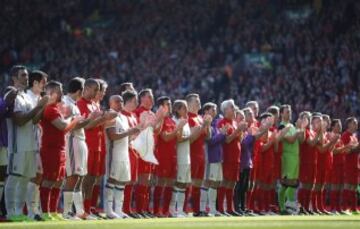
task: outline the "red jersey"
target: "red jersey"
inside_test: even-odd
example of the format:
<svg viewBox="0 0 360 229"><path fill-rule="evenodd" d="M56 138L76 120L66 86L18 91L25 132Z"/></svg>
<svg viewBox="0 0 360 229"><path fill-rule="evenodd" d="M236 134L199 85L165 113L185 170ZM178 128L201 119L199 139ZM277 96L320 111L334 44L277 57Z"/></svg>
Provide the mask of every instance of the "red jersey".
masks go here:
<svg viewBox="0 0 360 229"><path fill-rule="evenodd" d="M151 111L150 110L143 107L144 106L139 106L134 112L135 116L136 115L138 122L140 121L140 116L143 112L147 111Z"/></svg>
<svg viewBox="0 0 360 229"><path fill-rule="evenodd" d="M318 160L319 164L325 168L329 168L330 170L333 161L332 152L328 150L324 152L319 152L318 156ZM323 139L322 144L324 145L329 143L330 141L330 137L328 132L326 132Z"/></svg>
<svg viewBox="0 0 360 229"><path fill-rule="evenodd" d="M205 157L205 141L206 135L205 133L201 133L201 135L194 141L190 144L191 162L199 160L202 161ZM201 126L203 124L203 120L201 116L200 115L189 112L188 115L188 121L190 128Z"/></svg>
<svg viewBox="0 0 360 229"><path fill-rule="evenodd" d="M333 164L335 165L344 164L345 160L345 155L347 155L343 152L338 152L337 154L333 154ZM344 144L340 138L335 145L335 149L338 148L340 148L344 146Z"/></svg>
<svg viewBox="0 0 360 229"><path fill-rule="evenodd" d="M160 134L157 143L157 155L156 155L160 162L161 161L172 161L176 160L176 148L177 138L175 137L172 139L168 141L164 141L161 136L162 133L168 133L172 132L176 129L176 125L175 121L171 118L169 117L165 117L162 126Z"/></svg>
<svg viewBox="0 0 360 229"><path fill-rule="evenodd" d="M42 118L40 122L40 124L42 128L42 133L43 131L41 142L41 148L46 150L50 149L56 153L65 151L65 132L61 130L60 130L53 125L52 122L58 118L63 118L57 106L57 104L52 104L47 106L44 110Z"/></svg>
<svg viewBox="0 0 360 229"><path fill-rule="evenodd" d="M86 142L89 149L89 151L93 151L102 152L104 148L103 143L104 145L104 133L103 128L102 126L98 126L90 129L85 129ZM96 103L92 101L86 100L86 99L82 97L77 101L77 105L80 111L81 115L85 116L86 119L89 115L89 114L96 111L100 111L100 109Z"/></svg>
<svg viewBox="0 0 360 229"><path fill-rule="evenodd" d="M307 128L305 131L305 137L304 142L300 144L300 164L316 164L317 162L318 152L318 148L317 150L316 146L312 146L307 143L308 140L314 138L315 136L315 132Z"/></svg>
<svg viewBox="0 0 360 229"><path fill-rule="evenodd" d="M259 154L261 154L261 164L262 166L266 166L267 168L272 169L274 168L274 161L275 157L274 152L274 146L271 146L270 148L263 152L260 152L260 151L264 146L264 145L268 143L274 133L270 131L268 138L264 139L265 138L261 138L259 141Z"/></svg>
<svg viewBox="0 0 360 229"><path fill-rule="evenodd" d="M239 137L235 137L230 143L226 143L226 141L223 145L223 153L224 155L223 160L224 164L229 163L231 164L236 163L240 163L241 150L240 139ZM222 128L224 126L228 125L229 129L228 127L227 135L231 135L236 129L236 123L235 121L224 118L220 120L219 121L217 125L218 128Z"/></svg>
<svg viewBox="0 0 360 229"><path fill-rule="evenodd" d="M138 123L135 113L131 113L124 110L122 110L121 113L127 117L130 129L131 128L137 127L136 126ZM130 144L129 146L131 146Z"/></svg>
<svg viewBox="0 0 360 229"><path fill-rule="evenodd" d="M354 152L350 153L345 153L345 160L346 166L355 167L359 166L358 165L358 161L359 153L357 152ZM350 144L355 145L358 143L358 139L356 135L357 134L353 134L348 131L346 131L342 134L341 139L345 146L346 145Z"/></svg>

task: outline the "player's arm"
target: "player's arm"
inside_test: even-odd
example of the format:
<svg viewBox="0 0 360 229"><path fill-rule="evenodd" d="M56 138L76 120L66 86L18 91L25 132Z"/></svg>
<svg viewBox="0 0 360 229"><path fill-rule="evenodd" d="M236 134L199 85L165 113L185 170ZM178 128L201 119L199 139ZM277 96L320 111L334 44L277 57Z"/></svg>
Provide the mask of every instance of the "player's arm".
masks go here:
<svg viewBox="0 0 360 229"><path fill-rule="evenodd" d="M207 143L212 146L215 145L219 144L225 141L226 137L226 130L224 129L219 131L218 133L214 134L212 130L210 128L211 135L210 133L210 138L207 139ZM214 128L216 128L215 126Z"/></svg>
<svg viewBox="0 0 360 229"><path fill-rule="evenodd" d="M268 129L259 128L254 135L255 139L258 139L264 135L268 130Z"/></svg>
<svg viewBox="0 0 360 229"><path fill-rule="evenodd" d="M136 127L128 129L128 130L120 132L117 131L115 127L110 127L106 129L106 132L110 140L114 141L117 140L133 135L134 135L140 132L140 129Z"/></svg>
<svg viewBox="0 0 360 229"><path fill-rule="evenodd" d="M101 115L100 116L95 112L94 111L94 116L97 118L93 118L87 125L85 125L84 129L92 129L99 126L103 125L106 121L114 119L118 114L116 113L118 112L110 111L102 111Z"/></svg>
<svg viewBox="0 0 360 229"><path fill-rule="evenodd" d="M309 137L306 141L307 144L311 146L313 146L318 145L318 144L321 140L323 135L322 134L320 130L319 132L317 132L315 136L313 138Z"/></svg>
<svg viewBox="0 0 360 229"><path fill-rule="evenodd" d="M333 151L335 147L335 145L338 140L338 136L335 137L330 140L330 141L325 144L322 144L317 146L318 150L322 153L324 152Z"/></svg>
<svg viewBox="0 0 360 229"><path fill-rule="evenodd" d="M34 119L36 116L36 119L41 120L38 118L40 117L36 115L43 110L45 105L47 104L49 98L48 96L44 96L33 109L28 112L18 111L13 113L12 118L15 124L19 126L23 126L24 125L28 122L32 120L34 123Z"/></svg>
<svg viewBox="0 0 360 229"><path fill-rule="evenodd" d="M33 124L35 124L39 123L42 117L44 109L45 109L45 105L43 108L38 111L32 120Z"/></svg>
<svg viewBox="0 0 360 229"><path fill-rule="evenodd" d="M71 131L77 124L79 122L83 120L83 118L82 116L78 116L74 118L70 121L67 121L62 118L57 118L50 123L58 129L65 132Z"/></svg>
<svg viewBox="0 0 360 229"><path fill-rule="evenodd" d="M195 126L197 127L193 127L189 130L191 130L190 140L190 144L191 143L195 141L199 138L202 133L204 133L205 127L203 126Z"/></svg>
<svg viewBox="0 0 360 229"><path fill-rule="evenodd" d="M180 135L179 137L180 133L182 136L182 130L184 126L187 122L186 119L181 119L174 130L172 131L161 131L160 133L160 137L166 142L167 142L175 138L177 138L179 141Z"/></svg>
<svg viewBox="0 0 360 229"><path fill-rule="evenodd" d="M297 141L300 137L304 135L304 130L300 129L301 130L297 130L293 135L287 135L282 138L282 139L288 143L292 144L296 142L296 139Z"/></svg>

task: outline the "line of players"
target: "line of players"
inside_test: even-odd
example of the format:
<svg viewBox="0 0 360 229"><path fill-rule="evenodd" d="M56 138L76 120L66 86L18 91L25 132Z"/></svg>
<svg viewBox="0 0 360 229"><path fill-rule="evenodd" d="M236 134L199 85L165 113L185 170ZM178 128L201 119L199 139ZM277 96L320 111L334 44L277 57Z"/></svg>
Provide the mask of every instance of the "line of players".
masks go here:
<svg viewBox="0 0 360 229"><path fill-rule="evenodd" d="M151 89L144 89L138 94L131 83L122 83L119 95L112 95L109 100L110 110L102 109L100 104L104 97L108 86L104 80L73 78L67 84L67 94L63 96L62 84L56 81L47 82L48 75L40 70L29 73L24 66L14 66L10 72L14 85L8 88L3 100L8 127L8 138L7 151L2 147L1 153L2 165L8 164L8 177L5 184L5 201L8 219L13 221L34 220L84 219L91 220L106 218L97 211L101 178L106 174L106 183L104 191L104 211L107 218L187 217L191 207L194 216L229 216L282 213L280 214L297 213L298 200L303 214L328 213L325 207L325 184L331 184L330 205L332 212L358 212L356 195L359 173L359 146L357 138L357 119L353 117L346 119L345 130L342 134L341 121L319 113L301 112L295 126L291 123L291 105L270 106L266 112L258 116L259 107L256 101L250 101L242 111L230 100L223 101L220 106L221 116L217 111L217 105L210 102L201 106L198 94L189 94L182 100L171 101L169 97L164 96L157 99L157 112L153 114L154 99ZM131 143L140 132L150 127L155 141L154 153L160 164L154 165L142 159ZM56 213L62 188L64 199L63 214ZM23 214L25 204L27 209L27 216Z"/></svg>

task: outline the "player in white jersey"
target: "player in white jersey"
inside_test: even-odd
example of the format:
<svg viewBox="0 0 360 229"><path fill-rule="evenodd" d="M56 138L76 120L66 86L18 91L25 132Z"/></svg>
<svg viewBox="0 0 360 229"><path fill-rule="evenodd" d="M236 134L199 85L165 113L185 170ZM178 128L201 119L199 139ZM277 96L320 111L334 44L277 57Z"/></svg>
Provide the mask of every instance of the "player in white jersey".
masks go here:
<svg viewBox="0 0 360 229"><path fill-rule="evenodd" d="M27 196L26 201L28 213L28 217L38 221L42 221L40 210L40 194L39 187L41 183L42 177L42 167L39 149L40 145L41 133L41 129L39 124L34 124L33 129L35 135L36 151L36 177L32 178L28 184L27 191ZM41 93L44 92L44 88L46 84L48 75L44 72L38 70L34 70L29 75L29 89L26 90L26 95L28 96L29 100L32 104L32 107L35 107L41 98Z"/></svg>
<svg viewBox="0 0 360 229"><path fill-rule="evenodd" d="M28 182L32 178L36 177L36 152L39 148L38 142L36 140L36 133L34 130L34 124L38 123L45 105L47 104L49 97L45 96L34 106L24 90L28 85L28 72L24 66L14 66L11 70L10 74L14 83L15 87L18 91L15 101L12 119L8 121L9 137L9 145L8 149L10 158L9 161L8 172L9 176L5 186L5 199L7 214L7 218L12 221L21 221L29 219L23 215L23 207L25 202Z"/></svg>
<svg viewBox="0 0 360 229"><path fill-rule="evenodd" d="M111 219L122 218L127 218L128 216L123 211L124 191L125 185L131 181L131 169L129 155L129 137L139 133L140 129L139 126L130 129L127 117L120 113L123 106L123 98L119 95L114 95L110 97L109 104L111 110L118 112L118 116L114 119L106 122L105 127L106 132L107 154L106 172L107 178L105 189L105 211L107 218Z"/></svg>
<svg viewBox="0 0 360 229"><path fill-rule="evenodd" d="M70 132L66 136L66 181L63 193L64 206L63 217L69 220L81 220L72 210L73 203L75 204L75 208L79 211L79 209L83 209L82 190L82 184L84 176L87 174L87 168L88 150L85 139L84 127L90 123L90 121L98 114L92 113L88 118L83 121L78 123L76 127ZM77 100L81 98L83 92L85 79L79 77L75 77L68 82L68 94L63 97L63 102L62 109L64 114L69 118L81 115L80 111L76 104Z"/></svg>
<svg viewBox="0 0 360 229"><path fill-rule="evenodd" d="M175 186L173 192L169 210L171 216L176 217L187 217L183 210L184 203L185 199L185 191L191 182L191 177L190 144L190 140L191 132L190 127L187 120L187 104L185 100L176 100L173 106L174 116L174 120L177 125L184 122L183 126L180 130L177 135L177 178ZM177 212L175 207L177 204Z"/></svg>

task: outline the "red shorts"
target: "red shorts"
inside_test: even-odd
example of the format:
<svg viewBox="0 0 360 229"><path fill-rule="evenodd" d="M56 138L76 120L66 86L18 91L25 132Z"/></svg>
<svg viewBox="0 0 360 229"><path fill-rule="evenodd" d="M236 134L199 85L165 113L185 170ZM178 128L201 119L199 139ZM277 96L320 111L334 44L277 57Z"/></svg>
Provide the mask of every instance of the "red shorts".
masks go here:
<svg viewBox="0 0 360 229"><path fill-rule="evenodd" d="M239 180L240 168L240 163L227 163L222 165L224 166L222 167L223 171L223 176L224 180L231 181L235 181L235 182Z"/></svg>
<svg viewBox="0 0 360 229"><path fill-rule="evenodd" d="M204 180L205 172L205 160L206 159L197 157L195 158L191 158L191 178L194 179Z"/></svg>
<svg viewBox="0 0 360 229"><path fill-rule="evenodd" d="M355 166L347 165L344 170L344 182L345 184L356 185L358 184L358 168Z"/></svg>
<svg viewBox="0 0 360 229"><path fill-rule="evenodd" d="M342 164L334 164L332 170L331 168L330 183L333 184L344 184L344 165Z"/></svg>
<svg viewBox="0 0 360 229"><path fill-rule="evenodd" d="M258 178L257 177L258 181L259 181L265 184L269 185L273 184L275 180L274 179L274 175L273 170L274 172L273 168L272 168L268 166L263 166L265 165L261 166L261 170L259 171Z"/></svg>
<svg viewBox="0 0 360 229"><path fill-rule="evenodd" d="M138 174L152 174L154 170L154 165L151 163L145 161L140 158L138 160Z"/></svg>
<svg viewBox="0 0 360 229"><path fill-rule="evenodd" d="M304 184L314 184L316 181L316 172L317 168L316 164L309 164L300 163L300 168L299 181Z"/></svg>
<svg viewBox="0 0 360 229"><path fill-rule="evenodd" d="M42 176L44 180L55 181L59 181L64 179L65 177L66 170L65 157L65 152L61 152L56 154L52 153L51 150L42 150L40 154L41 156L41 160L43 168L43 174Z"/></svg>
<svg viewBox="0 0 360 229"><path fill-rule="evenodd" d="M325 183L327 179L329 169L326 168L326 165L319 165L318 163L317 167L316 176L316 184L325 184Z"/></svg>
<svg viewBox="0 0 360 229"><path fill-rule="evenodd" d="M157 177L162 178L175 179L177 174L177 166L176 157L175 159L169 160L160 160L159 158L159 165L156 166L155 172Z"/></svg>
<svg viewBox="0 0 360 229"><path fill-rule="evenodd" d="M136 182L138 178L138 155L134 149L129 149L130 169L131 167L131 180L132 182Z"/></svg>
<svg viewBox="0 0 360 229"><path fill-rule="evenodd" d="M88 155L88 174L92 176L103 176L105 173L105 158L106 156L104 152L98 151L89 150Z"/></svg>

